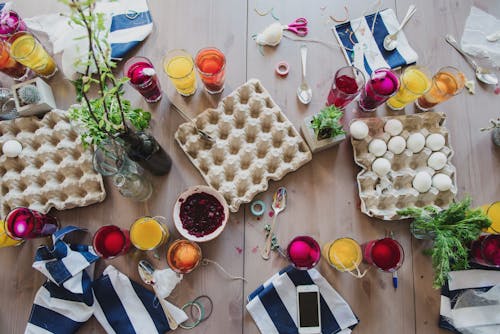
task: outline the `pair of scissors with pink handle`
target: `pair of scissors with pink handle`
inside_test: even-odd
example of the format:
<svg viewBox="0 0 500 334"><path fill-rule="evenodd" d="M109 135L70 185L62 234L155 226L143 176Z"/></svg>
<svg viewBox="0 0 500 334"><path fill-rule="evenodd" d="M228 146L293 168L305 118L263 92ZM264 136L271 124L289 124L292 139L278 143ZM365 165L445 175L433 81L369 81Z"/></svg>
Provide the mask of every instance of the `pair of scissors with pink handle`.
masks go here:
<svg viewBox="0 0 500 334"><path fill-rule="evenodd" d="M302 37L306 36L308 34L308 30L307 23L308 23L307 19L302 17L295 20L291 23L287 25L283 26L283 29L290 31L299 36Z"/></svg>

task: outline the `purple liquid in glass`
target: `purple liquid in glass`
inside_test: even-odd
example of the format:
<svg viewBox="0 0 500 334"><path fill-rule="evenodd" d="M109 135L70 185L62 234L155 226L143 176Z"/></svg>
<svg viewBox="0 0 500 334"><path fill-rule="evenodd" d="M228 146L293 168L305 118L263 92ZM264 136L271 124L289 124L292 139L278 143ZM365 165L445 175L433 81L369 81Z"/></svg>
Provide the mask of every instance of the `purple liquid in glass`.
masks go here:
<svg viewBox="0 0 500 334"><path fill-rule="evenodd" d="M157 75L154 71L153 67L150 63L143 61L139 61L129 65L127 71L127 75L130 79L131 85L145 98L148 103L152 103L156 102L160 100L162 96L160 85Z"/></svg>
<svg viewBox="0 0 500 334"><path fill-rule="evenodd" d="M367 111L372 111L387 101L392 95L396 93L399 88L399 81L394 72L388 69L378 69L373 72L370 80L366 84L361 93L359 104L362 110Z"/></svg>
<svg viewBox="0 0 500 334"><path fill-rule="evenodd" d="M17 13L13 11L9 11L5 13L2 11L0 14L0 39L7 40L9 36L17 32L23 31L27 31L27 27L25 23L22 19Z"/></svg>
<svg viewBox="0 0 500 334"><path fill-rule="evenodd" d="M54 233L58 228L58 223L56 219L50 215L46 215L36 211L21 207L13 210L7 215L6 222L6 233L12 238L17 240L30 239L48 236Z"/></svg>

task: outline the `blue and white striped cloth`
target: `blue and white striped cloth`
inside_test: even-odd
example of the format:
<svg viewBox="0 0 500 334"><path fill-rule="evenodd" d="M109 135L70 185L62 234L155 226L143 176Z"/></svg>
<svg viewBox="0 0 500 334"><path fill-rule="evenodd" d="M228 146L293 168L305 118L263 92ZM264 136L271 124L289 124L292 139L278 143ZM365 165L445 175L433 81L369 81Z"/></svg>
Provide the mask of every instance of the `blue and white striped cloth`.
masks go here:
<svg viewBox="0 0 500 334"><path fill-rule="evenodd" d="M358 319L344 299L335 291L324 277L315 269L304 271L289 266L280 271L249 295L246 307L262 334L298 334L297 319L297 304L296 285L316 284L319 288L321 296L320 300L322 333L334 334L339 333L345 334L350 333L352 328L358 323Z"/></svg>
<svg viewBox="0 0 500 334"><path fill-rule="evenodd" d="M93 286L96 301L94 315L108 334L150 334L163 333L170 330L166 317L160 304L155 298L155 294L137 283L131 280L112 266L108 266L101 277L94 281ZM172 315L179 324L186 321L188 317L182 310L167 302L167 305Z"/></svg>
<svg viewBox="0 0 500 334"><path fill-rule="evenodd" d="M91 279L86 269L99 258L91 246L81 245L68 245L62 240L66 234L83 229L73 226L67 226L55 232L52 236L54 247L42 246L37 249L33 267L47 276L48 280L39 290L36 295L26 329L25 334L45 334L49 333L60 334L73 333L92 316L94 308L94 299L91 287Z"/></svg>
<svg viewBox="0 0 500 334"><path fill-rule="evenodd" d="M373 14L362 17L343 23L337 25L333 27L334 33L339 42L343 47L342 49L349 64L357 67L369 74L374 70L381 68L398 68L402 66L415 63L419 57L409 44L404 32L398 33L398 45L396 49L392 51L386 51L383 46L383 41L386 36L396 31L399 26L398 20L393 10L391 8L380 11L377 15ZM356 59L353 51L355 43L359 43L363 52L363 59ZM373 34L371 32L374 20L375 19Z"/></svg>
<svg viewBox="0 0 500 334"><path fill-rule="evenodd" d="M500 285L500 271L490 270L473 269L473 270L454 271L449 274L450 278L441 291L441 298L439 326L455 333L461 333L468 329L473 329L483 334L496 334L500 333L500 305L498 299L496 305L493 303L487 303L491 305L469 307L455 308L456 303L459 296L468 290L472 289L484 292L489 291L492 287Z"/></svg>

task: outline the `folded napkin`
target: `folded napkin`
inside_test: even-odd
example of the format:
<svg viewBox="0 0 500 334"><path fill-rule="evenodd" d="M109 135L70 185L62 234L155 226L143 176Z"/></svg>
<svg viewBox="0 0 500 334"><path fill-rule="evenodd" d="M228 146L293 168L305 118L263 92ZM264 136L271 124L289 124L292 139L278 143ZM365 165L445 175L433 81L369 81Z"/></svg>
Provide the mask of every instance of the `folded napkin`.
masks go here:
<svg viewBox="0 0 500 334"><path fill-rule="evenodd" d="M500 333L500 271L475 269L450 272L448 281L443 287L441 291L441 298L439 326L457 333L471 333L494 334ZM468 303L463 302L465 297ZM456 305L458 303L467 305Z"/></svg>
<svg viewBox="0 0 500 334"><path fill-rule="evenodd" d="M73 333L86 321L90 318L93 312L94 299L91 287L91 279L86 269L99 258L91 246L81 245L68 245L62 240L66 234L83 229L72 226L67 226L55 232L52 236L54 247L42 246L37 249L33 267L47 276L48 280L39 290L36 295L25 332L31 334L44 334L49 333L60 334Z"/></svg>
<svg viewBox="0 0 500 334"><path fill-rule="evenodd" d="M155 296L155 294L141 285L131 280L112 266L108 266L101 277L95 280L92 285L96 300L94 315L106 331L107 333L132 334L148 334L163 333L170 330L167 319L161 306ZM168 307L173 316L179 324L189 319L183 311L171 304L167 302Z"/></svg>
<svg viewBox="0 0 500 334"><path fill-rule="evenodd" d="M335 291L324 277L315 269L304 271L289 266L280 271L249 295L246 307L262 334L293 334L298 333L297 320L297 304L296 285L302 285L315 284L319 287L320 293L321 323L322 333L332 334L337 333L350 333L352 328L357 324L358 320L345 300Z"/></svg>
<svg viewBox="0 0 500 334"><path fill-rule="evenodd" d="M395 32L399 26L398 20L393 10L389 8L381 11L376 14L372 14L339 24L333 27L334 34L343 48L344 55L348 63L355 66L364 71L369 75L375 70L379 68L396 68L417 62L418 57L416 53L409 44L404 32L398 33L398 45L396 49L392 51L386 51L383 46L383 40L387 35ZM361 53L363 57L355 57L354 44L360 44L356 48L356 53ZM371 31L374 20L375 20L373 35Z"/></svg>

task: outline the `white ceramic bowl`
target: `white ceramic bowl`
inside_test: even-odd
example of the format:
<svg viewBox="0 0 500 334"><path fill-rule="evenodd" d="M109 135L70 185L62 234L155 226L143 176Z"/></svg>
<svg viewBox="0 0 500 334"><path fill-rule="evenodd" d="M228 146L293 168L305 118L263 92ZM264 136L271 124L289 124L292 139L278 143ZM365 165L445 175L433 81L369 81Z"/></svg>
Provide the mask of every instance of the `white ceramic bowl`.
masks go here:
<svg viewBox="0 0 500 334"><path fill-rule="evenodd" d="M225 227L229 217L229 211L227 203L223 196L215 190L207 186L201 185L195 186L189 188L180 195L176 201L175 206L174 204L173 218L175 226L181 235L185 238L191 241L198 242L204 242L212 240L219 236L221 234ZM216 230L209 234L199 237L191 234L183 227L182 222L180 218L180 214L181 206L189 196L196 193L206 193L215 197L222 205L224 213L224 219L221 225Z"/></svg>

